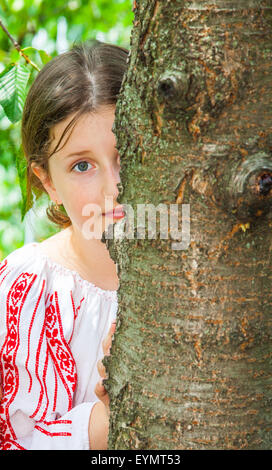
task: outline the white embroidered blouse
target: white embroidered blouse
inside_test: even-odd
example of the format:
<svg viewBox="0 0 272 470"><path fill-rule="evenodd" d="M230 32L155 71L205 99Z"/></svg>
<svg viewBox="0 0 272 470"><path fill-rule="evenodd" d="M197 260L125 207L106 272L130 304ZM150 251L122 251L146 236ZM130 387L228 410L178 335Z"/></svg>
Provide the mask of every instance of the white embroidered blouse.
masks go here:
<svg viewBox="0 0 272 470"><path fill-rule="evenodd" d="M29 243L9 254L0 264L0 367L3 396L0 405L0 449L56 450L78 450L89 449L88 423L92 407L98 400L94 392L95 387L100 378L97 369L97 361L103 357L102 340L106 337L117 312L117 291L104 290L81 278L77 272L64 267L48 258L37 243Z"/></svg>

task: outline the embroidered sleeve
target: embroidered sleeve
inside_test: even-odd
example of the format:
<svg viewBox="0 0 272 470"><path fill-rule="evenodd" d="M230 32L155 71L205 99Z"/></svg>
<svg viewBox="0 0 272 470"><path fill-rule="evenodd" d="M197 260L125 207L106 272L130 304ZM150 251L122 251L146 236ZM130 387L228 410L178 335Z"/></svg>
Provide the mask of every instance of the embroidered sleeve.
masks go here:
<svg viewBox="0 0 272 470"><path fill-rule="evenodd" d="M47 449L89 449L88 432L88 426L90 413L95 402L81 404L73 407L73 398L77 380L75 361L70 350L69 345L64 336L57 292L45 294L45 279L39 274L25 272L14 274L5 260L0 266L0 366L3 395L0 406L0 436L2 449Z"/></svg>

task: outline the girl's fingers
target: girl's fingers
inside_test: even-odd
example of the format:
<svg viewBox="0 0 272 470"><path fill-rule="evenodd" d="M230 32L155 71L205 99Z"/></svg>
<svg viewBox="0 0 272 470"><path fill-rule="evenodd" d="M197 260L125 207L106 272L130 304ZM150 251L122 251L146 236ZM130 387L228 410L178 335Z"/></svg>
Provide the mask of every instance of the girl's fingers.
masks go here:
<svg viewBox="0 0 272 470"><path fill-rule="evenodd" d="M106 370L104 364L103 366L102 360L99 360L97 363L97 368L99 375L103 378L107 378Z"/></svg>
<svg viewBox="0 0 272 470"><path fill-rule="evenodd" d="M103 385L103 380L100 380L96 385L95 389L95 393L99 400L103 402L109 413L109 396L104 386Z"/></svg>
<svg viewBox="0 0 272 470"><path fill-rule="evenodd" d="M107 378L106 370L104 365L103 364L101 359L97 363L97 369L99 374L102 378L96 385L95 389L95 393L99 400L103 402L107 409L107 410L109 414L109 397L107 392L103 384L103 379ZM110 355L110 351L112 343L112 337L115 331L116 327L116 322L114 322L111 326L107 336L106 337L102 342L103 352L104 356L106 356Z"/></svg>
<svg viewBox="0 0 272 470"><path fill-rule="evenodd" d="M116 322L113 322L111 326L107 336L102 342L103 351L104 355L108 355L110 354L110 350L112 343L112 337L115 331L116 327Z"/></svg>

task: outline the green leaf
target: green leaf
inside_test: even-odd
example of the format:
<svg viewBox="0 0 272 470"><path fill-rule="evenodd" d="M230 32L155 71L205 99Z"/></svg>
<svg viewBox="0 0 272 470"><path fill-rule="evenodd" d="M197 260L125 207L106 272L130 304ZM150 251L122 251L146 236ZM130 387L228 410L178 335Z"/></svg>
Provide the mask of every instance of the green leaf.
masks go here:
<svg viewBox="0 0 272 470"><path fill-rule="evenodd" d="M38 54L41 60L44 65L51 60L52 57L45 51L40 49L37 49L31 46L21 49L27 55L31 54L33 55Z"/></svg>
<svg viewBox="0 0 272 470"><path fill-rule="evenodd" d="M43 64L45 64L50 61L52 57L45 52L47 51L42 50L38 50L38 52L42 61Z"/></svg>
<svg viewBox="0 0 272 470"><path fill-rule="evenodd" d="M1 105L0 106L0 121L4 116L5 118L5 113Z"/></svg>
<svg viewBox="0 0 272 470"><path fill-rule="evenodd" d="M23 107L26 95L26 88L30 74L29 69L25 65L17 64L9 64L0 75L0 103L10 121L14 123L20 120L22 115Z"/></svg>

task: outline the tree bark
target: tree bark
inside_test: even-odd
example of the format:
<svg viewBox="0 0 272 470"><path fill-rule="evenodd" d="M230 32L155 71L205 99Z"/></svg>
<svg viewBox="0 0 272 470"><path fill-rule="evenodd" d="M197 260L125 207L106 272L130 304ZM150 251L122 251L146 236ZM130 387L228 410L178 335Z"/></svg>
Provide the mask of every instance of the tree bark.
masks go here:
<svg viewBox="0 0 272 470"><path fill-rule="evenodd" d="M110 357L104 361L109 373L107 384L111 401L111 413L109 449L270 449L272 436L271 388L271 280L272 114L272 9L271 0L138 0L134 2L135 15L128 72L124 81L117 108L115 129L121 158L121 204L130 204L137 214L137 204L180 204L179 221L181 225L181 204L190 204L190 243L187 249L173 250L173 235L167 239L139 239L135 228L134 239L106 240L111 254L118 266L120 283L117 328Z"/></svg>

